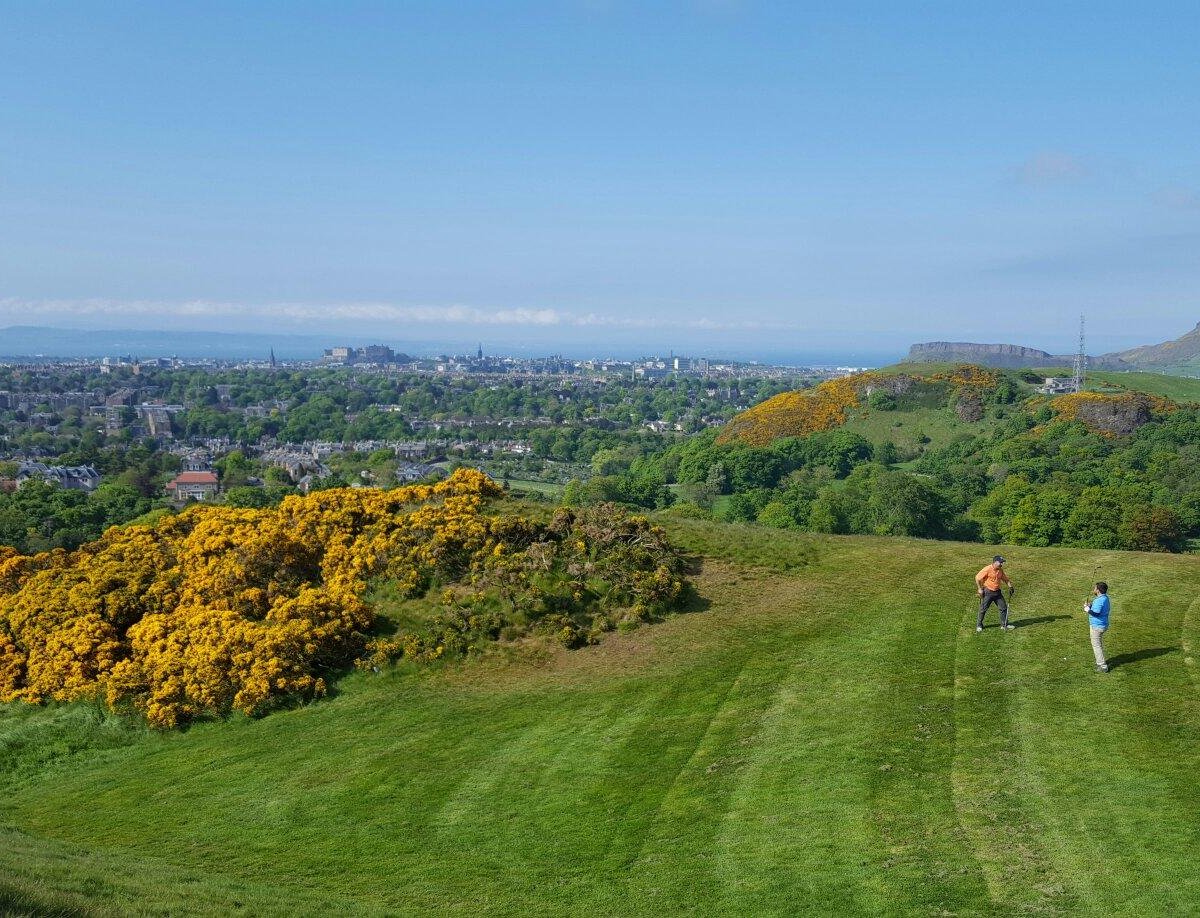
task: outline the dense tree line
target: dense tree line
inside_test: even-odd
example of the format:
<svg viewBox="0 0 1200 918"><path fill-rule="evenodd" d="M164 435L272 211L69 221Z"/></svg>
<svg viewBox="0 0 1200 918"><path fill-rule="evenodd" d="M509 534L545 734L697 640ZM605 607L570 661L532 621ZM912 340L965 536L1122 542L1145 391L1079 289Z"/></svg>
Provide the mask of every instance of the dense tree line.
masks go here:
<svg viewBox="0 0 1200 918"><path fill-rule="evenodd" d="M166 504L163 487L179 468L178 458L157 448L153 440L128 446L82 443L58 457L57 462L67 465L93 464L103 477L103 483L93 492L63 489L43 481L30 480L14 491L0 494L0 545L7 545L25 553L60 548L71 549L100 536L109 526L121 524ZM0 478L12 479L19 468L15 461L0 462Z"/></svg>
<svg viewBox="0 0 1200 918"><path fill-rule="evenodd" d="M97 538L110 526L127 522L148 512L157 504L125 483L103 483L92 493L64 489L42 481L30 481L13 493L0 493L0 546L10 546L23 553L29 553L59 548L70 550Z"/></svg>

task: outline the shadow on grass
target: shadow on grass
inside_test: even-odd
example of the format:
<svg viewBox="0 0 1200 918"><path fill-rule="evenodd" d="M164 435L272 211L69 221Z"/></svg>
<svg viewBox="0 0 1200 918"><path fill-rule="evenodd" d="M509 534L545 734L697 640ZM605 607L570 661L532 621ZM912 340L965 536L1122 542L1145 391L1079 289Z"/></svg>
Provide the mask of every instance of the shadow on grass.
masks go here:
<svg viewBox="0 0 1200 918"><path fill-rule="evenodd" d="M677 603L671 611L676 614L687 614L707 611L712 605L712 601L698 592L692 583L687 581Z"/></svg>
<svg viewBox="0 0 1200 918"><path fill-rule="evenodd" d="M1110 657L1107 662L1110 670L1140 661L1178 652L1179 647L1157 647L1143 649Z"/></svg>
<svg viewBox="0 0 1200 918"><path fill-rule="evenodd" d="M1049 623L1055 621L1071 619L1071 615L1047 615L1043 616L1011 620L1010 623L1017 629L1035 625Z"/></svg>

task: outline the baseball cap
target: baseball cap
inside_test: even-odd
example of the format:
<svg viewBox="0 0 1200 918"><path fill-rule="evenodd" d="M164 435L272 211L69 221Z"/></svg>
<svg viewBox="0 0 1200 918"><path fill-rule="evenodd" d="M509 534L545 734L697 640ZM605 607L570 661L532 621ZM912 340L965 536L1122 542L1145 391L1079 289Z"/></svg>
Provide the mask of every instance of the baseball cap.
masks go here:
<svg viewBox="0 0 1200 918"><path fill-rule="evenodd" d="M1006 559L999 555L993 556L993 562L1006 563Z"/></svg>

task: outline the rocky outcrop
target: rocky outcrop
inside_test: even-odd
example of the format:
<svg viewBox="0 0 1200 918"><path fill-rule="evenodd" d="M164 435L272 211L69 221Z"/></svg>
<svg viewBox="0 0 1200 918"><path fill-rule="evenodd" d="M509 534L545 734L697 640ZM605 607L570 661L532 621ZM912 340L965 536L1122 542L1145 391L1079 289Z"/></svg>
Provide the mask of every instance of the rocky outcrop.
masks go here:
<svg viewBox="0 0 1200 918"><path fill-rule="evenodd" d="M905 362L924 363L967 363L1000 368L1053 367L1070 367L1073 363L1073 356L1054 355L1042 350L1009 344L985 344L961 342L926 342L912 345ZM1129 365L1120 359L1119 355L1106 355L1099 357L1088 357L1088 366L1097 369L1130 369Z"/></svg>
<svg viewBox="0 0 1200 918"><path fill-rule="evenodd" d="M954 403L954 409L959 419L965 422L974 423L984 419L984 406L980 393L975 390L966 390L961 393Z"/></svg>
<svg viewBox="0 0 1200 918"><path fill-rule="evenodd" d="M882 390L893 396L900 396L909 393L913 388L917 381L915 377L905 374L898 374L882 378L866 386L866 394L870 395L873 391Z"/></svg>
<svg viewBox="0 0 1200 918"><path fill-rule="evenodd" d="M1173 410L1175 406L1169 400L1141 393L1129 393L1114 395L1088 392L1070 394L1055 400L1050 405L1059 419L1079 421L1089 428L1103 434L1119 436L1127 436L1155 418L1155 412L1164 413Z"/></svg>

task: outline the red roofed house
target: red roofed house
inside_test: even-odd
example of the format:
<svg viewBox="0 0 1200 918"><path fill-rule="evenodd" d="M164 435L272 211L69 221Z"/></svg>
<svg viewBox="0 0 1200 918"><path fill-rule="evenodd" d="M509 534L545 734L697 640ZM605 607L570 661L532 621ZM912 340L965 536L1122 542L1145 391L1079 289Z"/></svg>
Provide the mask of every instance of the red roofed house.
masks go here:
<svg viewBox="0 0 1200 918"><path fill-rule="evenodd" d="M191 500L206 501L219 494L219 485L216 473L211 471L181 471L166 487L167 492L176 502L185 502Z"/></svg>

